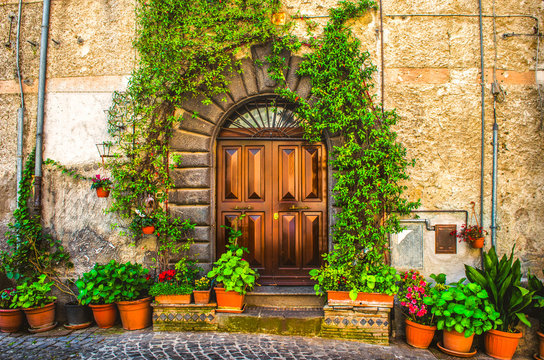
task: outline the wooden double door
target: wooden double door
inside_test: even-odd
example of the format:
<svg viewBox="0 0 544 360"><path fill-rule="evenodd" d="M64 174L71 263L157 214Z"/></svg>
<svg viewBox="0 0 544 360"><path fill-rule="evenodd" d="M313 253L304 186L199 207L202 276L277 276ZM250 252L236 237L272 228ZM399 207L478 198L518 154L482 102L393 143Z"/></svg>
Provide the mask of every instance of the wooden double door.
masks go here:
<svg viewBox="0 0 544 360"><path fill-rule="evenodd" d="M218 161L217 170L217 256L224 252L229 233L220 225L232 226L234 220L242 214L246 215L238 225L243 234L238 243L250 249L245 258L261 275L259 283L270 285L301 285L310 283L308 271L322 265L322 254L326 252L328 247L327 230L326 150L323 144L311 144L301 141L289 141L219 140L217 150Z"/></svg>

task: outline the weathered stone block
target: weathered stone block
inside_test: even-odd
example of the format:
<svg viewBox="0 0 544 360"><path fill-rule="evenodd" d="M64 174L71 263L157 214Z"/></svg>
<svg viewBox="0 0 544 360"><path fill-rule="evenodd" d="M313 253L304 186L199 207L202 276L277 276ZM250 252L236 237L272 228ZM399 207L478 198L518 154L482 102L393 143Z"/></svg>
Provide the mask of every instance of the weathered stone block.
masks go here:
<svg viewBox="0 0 544 360"><path fill-rule="evenodd" d="M192 238L196 241L211 241L211 228L208 226L195 226L194 230L189 230L186 232L188 237Z"/></svg>
<svg viewBox="0 0 544 360"><path fill-rule="evenodd" d="M171 159L170 163L174 164L173 158L172 160L173 155L181 155L181 160L179 166L179 168L203 167L207 167L211 166L210 152L170 152Z"/></svg>
<svg viewBox="0 0 544 360"><path fill-rule="evenodd" d="M193 204L195 205L210 204L210 189L175 189L170 191L169 192L169 203L173 204L184 205L189 205Z"/></svg>
<svg viewBox="0 0 544 360"><path fill-rule="evenodd" d="M345 306L324 306L324 318L321 325L321 332L319 336L333 338L359 340L365 342L383 345L389 345L390 321L389 313L391 308L383 307Z"/></svg>
<svg viewBox="0 0 544 360"><path fill-rule="evenodd" d="M202 243L196 242L191 245L188 255L191 259L195 259L199 262L211 262L211 247L209 243ZM175 264L181 258L182 254L173 254L169 262Z"/></svg>
<svg viewBox="0 0 544 360"><path fill-rule="evenodd" d="M202 96L193 97L189 95L189 98L182 103L182 108L191 114L194 114L198 116L215 124L219 119L223 113L222 109L212 102L211 104L207 105L203 104L204 97Z"/></svg>
<svg viewBox="0 0 544 360"><path fill-rule="evenodd" d="M210 331L217 330L217 325L215 309L216 303L211 303L206 305L186 304L160 304L152 302L153 312L153 331Z"/></svg>
<svg viewBox="0 0 544 360"><path fill-rule="evenodd" d="M199 206L195 205L187 206L179 206L173 205L169 207L170 215L184 219L188 219L197 225L210 225L210 206Z"/></svg>
<svg viewBox="0 0 544 360"><path fill-rule="evenodd" d="M210 146L210 137L208 136L190 132L174 130L170 143L173 150L186 151L208 151Z"/></svg>
<svg viewBox="0 0 544 360"><path fill-rule="evenodd" d="M292 56L290 60L291 63L287 74L286 81L288 87L292 90L297 90L297 88L299 84L300 79L301 79L297 73L296 73L299 68L302 61L302 58L297 56Z"/></svg>
<svg viewBox="0 0 544 360"><path fill-rule="evenodd" d="M247 58L243 58L241 63L242 77L245 88L248 95L254 95L258 94L258 90L256 76L255 68L252 60Z"/></svg>
<svg viewBox="0 0 544 360"><path fill-rule="evenodd" d="M227 79L230 83L228 86L231 96L236 103L244 99L248 95L245 88L243 78L242 80L242 75L237 72L229 75Z"/></svg>
<svg viewBox="0 0 544 360"><path fill-rule="evenodd" d="M175 187L180 188L210 188L210 177L211 172L209 168L180 168L171 170L171 174Z"/></svg>
<svg viewBox="0 0 544 360"><path fill-rule="evenodd" d="M180 120L179 129L206 135L212 135L215 125L201 118L192 116L192 114L188 112L184 111L181 119Z"/></svg>

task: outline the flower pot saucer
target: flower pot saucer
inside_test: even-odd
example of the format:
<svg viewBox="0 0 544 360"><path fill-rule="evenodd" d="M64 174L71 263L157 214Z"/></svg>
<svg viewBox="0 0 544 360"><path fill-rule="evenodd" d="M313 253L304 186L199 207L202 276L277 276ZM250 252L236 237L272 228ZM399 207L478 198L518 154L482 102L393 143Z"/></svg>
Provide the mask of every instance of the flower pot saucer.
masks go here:
<svg viewBox="0 0 544 360"><path fill-rule="evenodd" d="M537 360L544 360L544 358L540 357L538 353L534 353L533 356L534 359Z"/></svg>
<svg viewBox="0 0 544 360"><path fill-rule="evenodd" d="M468 358L474 356L477 352L477 350L473 348L470 350L474 350L472 351L467 353L463 352L454 351L443 347L440 341L439 343L438 341L437 345L440 350L446 354L457 357Z"/></svg>
<svg viewBox="0 0 544 360"><path fill-rule="evenodd" d="M217 307L216 312L221 313L243 313L245 309L245 303L241 309L231 308L218 308Z"/></svg>
<svg viewBox="0 0 544 360"><path fill-rule="evenodd" d="M55 322L53 323L42 327L36 328L29 328L28 331L32 333L39 333L43 332L48 331L55 328L58 324L59 323Z"/></svg>
<svg viewBox="0 0 544 360"><path fill-rule="evenodd" d="M69 324L64 324L64 327L69 330L74 330L83 329L89 327L92 323L92 321L88 322L80 324L73 324L75 325Z"/></svg>

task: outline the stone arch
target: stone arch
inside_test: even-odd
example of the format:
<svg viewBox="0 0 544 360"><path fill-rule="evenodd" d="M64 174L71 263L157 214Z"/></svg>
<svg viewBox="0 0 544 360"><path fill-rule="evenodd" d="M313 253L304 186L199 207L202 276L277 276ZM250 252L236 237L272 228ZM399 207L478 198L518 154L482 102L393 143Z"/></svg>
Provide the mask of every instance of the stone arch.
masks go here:
<svg viewBox="0 0 544 360"><path fill-rule="evenodd" d="M175 129L170 143L171 153L181 155L181 165L171 171L174 187L169 193L169 210L172 215L189 219L197 225L191 235L195 241L191 251L207 270L214 260L216 231L215 226L215 153L216 137L224 121L232 109L249 97L260 95L273 94L277 84L268 74L269 65L265 59L271 52L271 45L260 45L251 47L251 56L241 60L240 73L229 74L229 93L218 95L212 98L212 103L208 105L202 104L203 97L194 97L187 100L176 111L176 115L182 118L179 126ZM310 78L300 78L296 73L302 61L301 57L286 53L282 55L289 65L284 74L289 88L295 91L303 98L308 99L310 95ZM331 150L331 139L327 138L327 147ZM331 177L329 168L329 189L331 189ZM331 212L329 208L329 224L331 224ZM329 205L331 203L329 190ZM262 65L255 65L261 61Z"/></svg>

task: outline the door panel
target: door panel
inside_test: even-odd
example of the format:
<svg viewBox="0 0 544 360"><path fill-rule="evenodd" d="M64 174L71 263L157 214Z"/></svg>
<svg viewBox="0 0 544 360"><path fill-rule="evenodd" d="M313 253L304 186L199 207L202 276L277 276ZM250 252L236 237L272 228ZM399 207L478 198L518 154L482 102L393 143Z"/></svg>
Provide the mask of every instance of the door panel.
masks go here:
<svg viewBox="0 0 544 360"><path fill-rule="evenodd" d="M246 214L241 224L243 235L239 241L241 245L249 249L250 255L243 255L261 274L259 284L271 284L298 285L311 283L308 271L322 265L322 254L327 251L326 156L323 144L309 144L301 141L231 140L222 140L218 142L217 154L218 158L217 177L218 191L217 220L217 258L224 252L228 234L218 226L229 225L238 215Z"/></svg>

